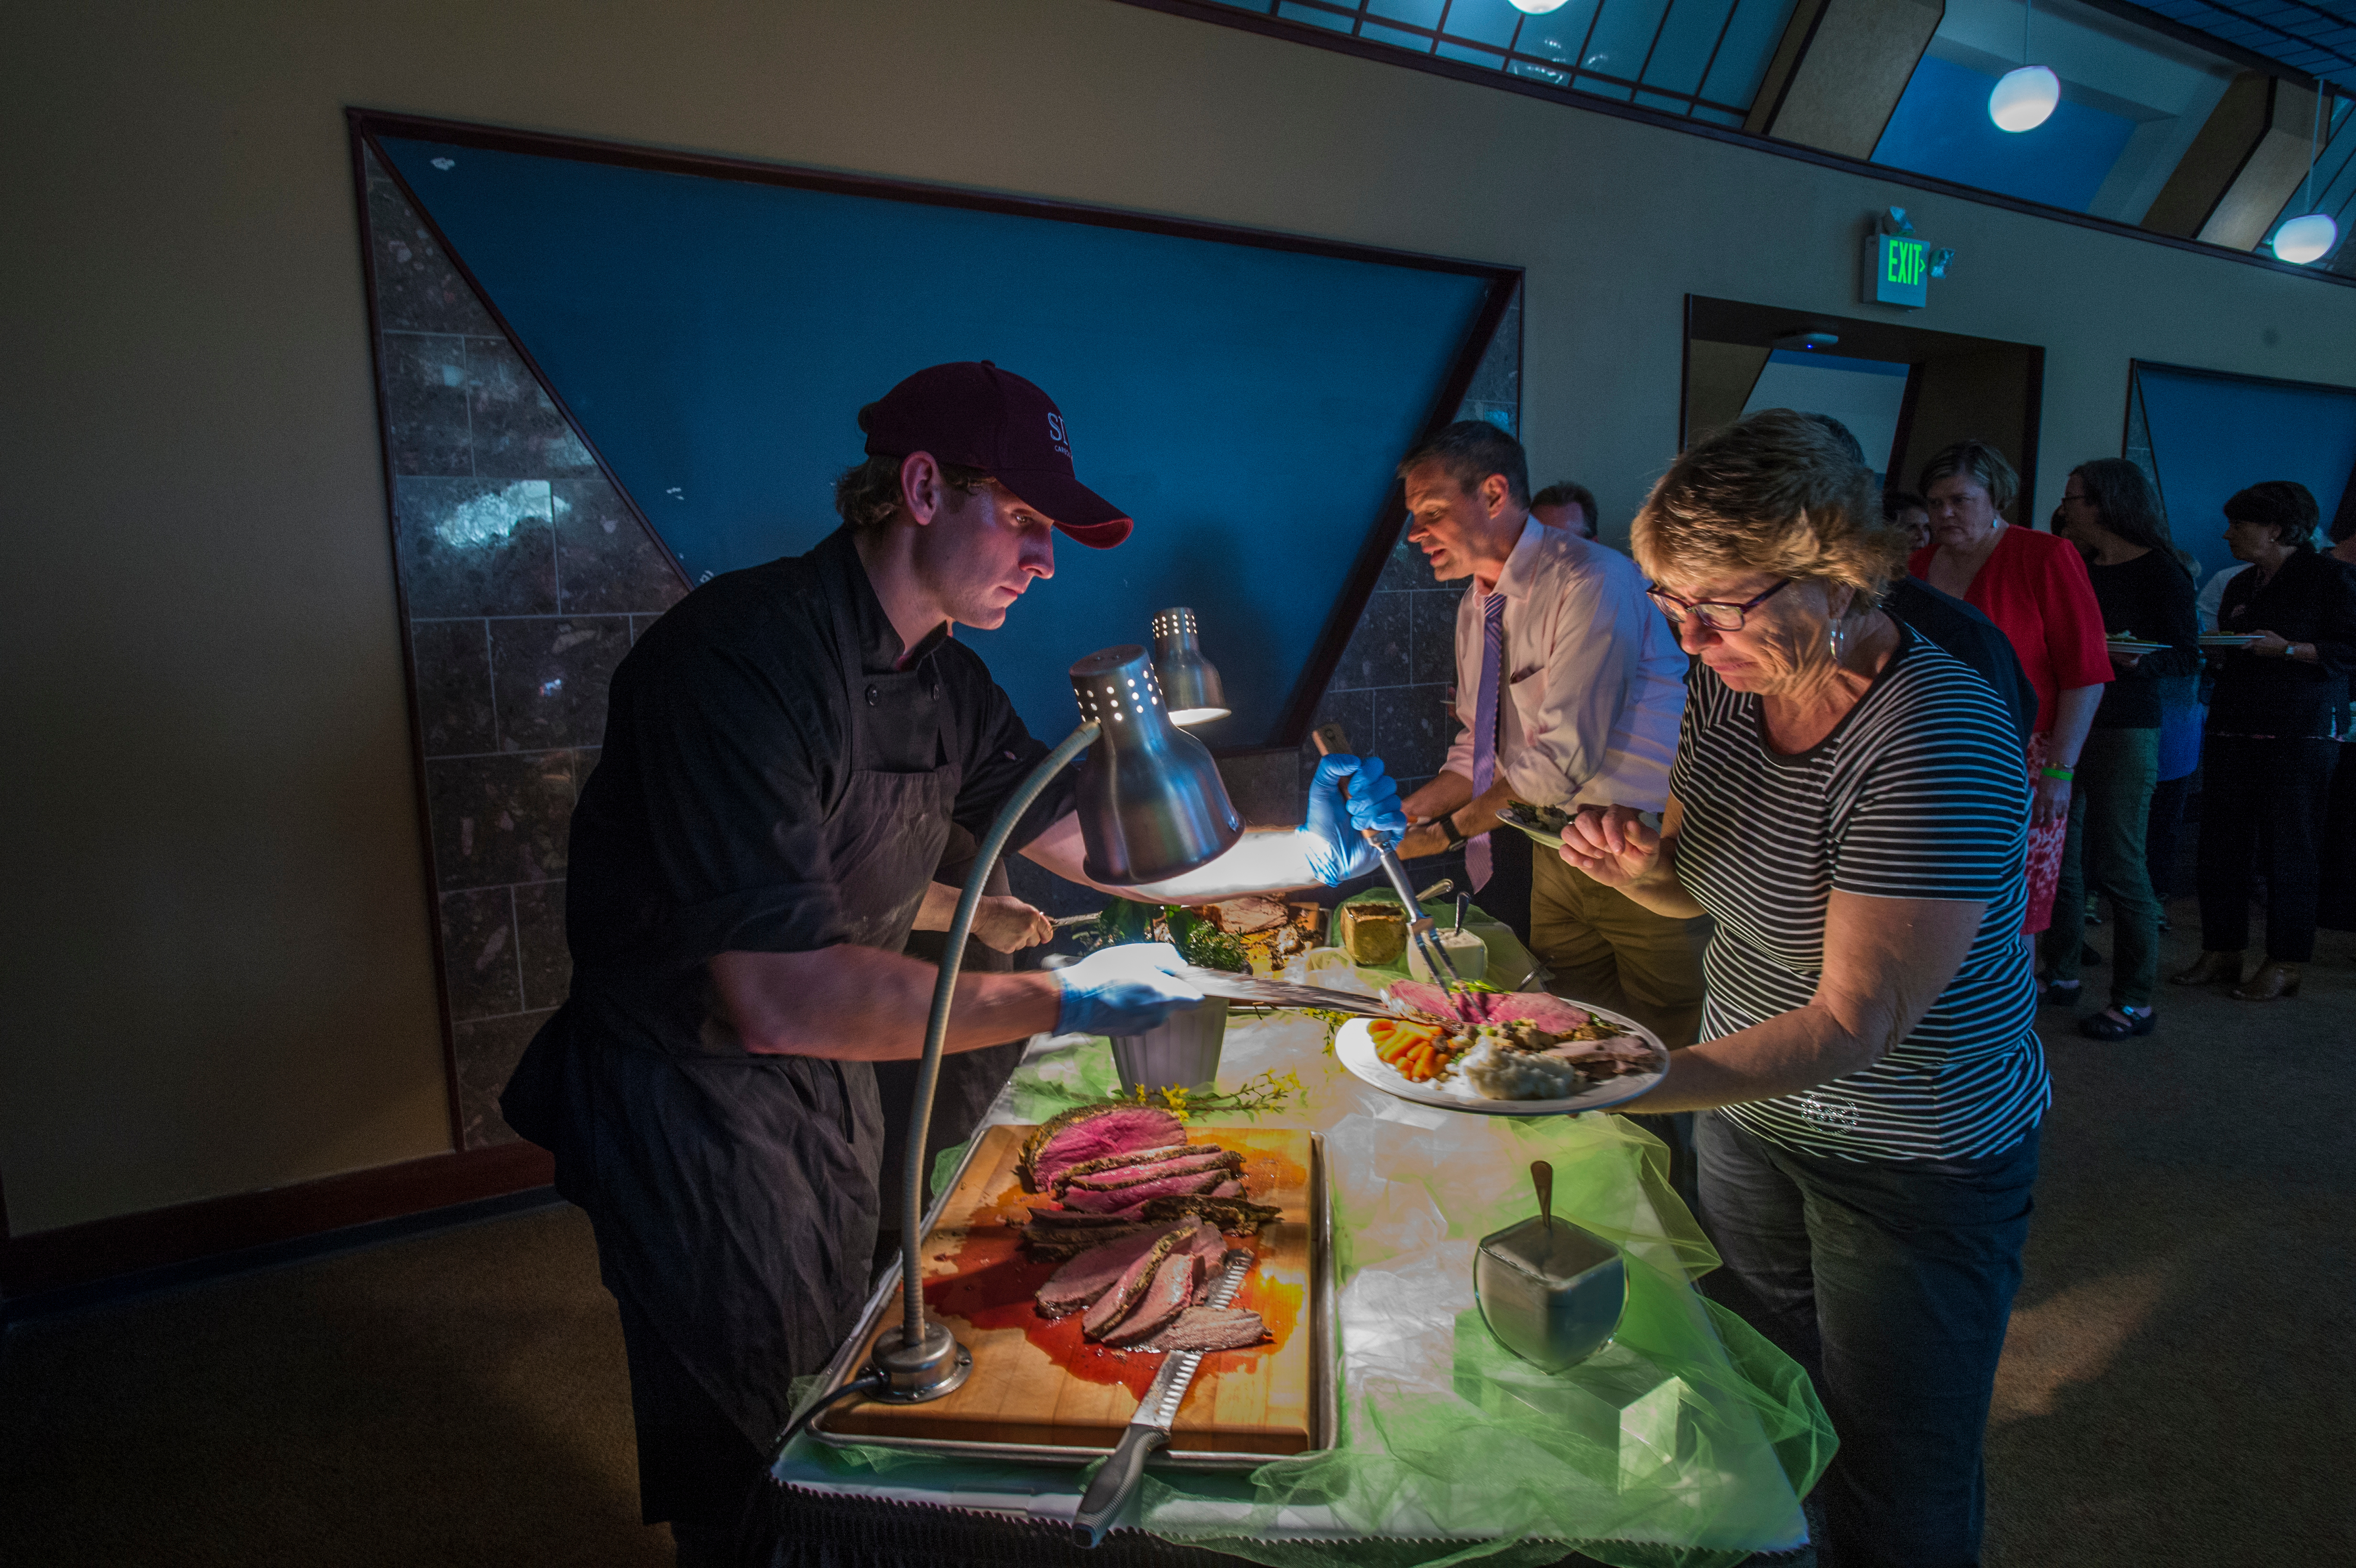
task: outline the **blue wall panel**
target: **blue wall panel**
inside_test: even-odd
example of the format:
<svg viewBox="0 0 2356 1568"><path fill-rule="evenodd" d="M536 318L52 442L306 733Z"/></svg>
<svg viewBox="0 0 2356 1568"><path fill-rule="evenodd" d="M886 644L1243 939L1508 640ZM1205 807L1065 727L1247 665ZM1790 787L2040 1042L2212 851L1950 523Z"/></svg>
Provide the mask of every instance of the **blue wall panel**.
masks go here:
<svg viewBox="0 0 2356 1568"><path fill-rule="evenodd" d="M1382 504L1398 456L1416 436L1477 315L1487 282L1466 274L1087 224L389 138L381 145L592 441L694 579L807 549L833 527L831 480L862 453L854 413L910 371L940 360L989 358L1044 386L1066 413L1080 478L1139 520L1126 546L1099 553L1058 538L1055 578L1033 588L997 633L966 632L1036 732L1059 735L1075 721L1066 669L1098 646L1146 640L1153 609L1192 603L1237 711L1205 733L1215 745L1269 741Z"/></svg>
<svg viewBox="0 0 2356 1568"><path fill-rule="evenodd" d="M2201 578L2234 563L2222 540L2222 504L2233 493L2260 481L2285 479L2304 483L2314 494L2327 526L2356 466L2356 389L2289 385L2140 367L2137 372L2154 457L2174 539L2201 560Z"/></svg>
<svg viewBox="0 0 2356 1568"><path fill-rule="evenodd" d="M2088 210L2136 128L2129 119L2064 97L2043 125L2024 133L2007 133L1995 125L1987 112L1988 96L1999 78L1933 56L1922 58L1871 157L1877 163L2080 212Z"/></svg>

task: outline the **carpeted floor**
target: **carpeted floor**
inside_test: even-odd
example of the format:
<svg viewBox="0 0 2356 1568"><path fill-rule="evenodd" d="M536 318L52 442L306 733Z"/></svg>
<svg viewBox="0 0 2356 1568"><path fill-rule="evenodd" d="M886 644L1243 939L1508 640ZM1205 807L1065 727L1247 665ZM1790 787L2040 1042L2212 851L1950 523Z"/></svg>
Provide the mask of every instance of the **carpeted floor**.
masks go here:
<svg viewBox="0 0 2356 1568"><path fill-rule="evenodd" d="M618 1330L581 1215L553 1209L146 1299L17 1324L0 1350L0 1563L27 1568L616 1565L669 1563L669 1532L637 1523L633 1446ZM2356 1403L2356 1144L2347 1130L2356 1072L2356 940L2329 933L2298 1000L2257 1008L2162 987L2162 1032L2147 1040L2098 1045L2048 1011L2057 1100L2047 1126L2038 1220L1989 1429L1989 1563L1998 1568L2356 1563L2356 1447L2346 1429ZM2167 964L2190 960L2190 904L2179 901ZM2087 972L2097 1002L2108 971Z"/></svg>

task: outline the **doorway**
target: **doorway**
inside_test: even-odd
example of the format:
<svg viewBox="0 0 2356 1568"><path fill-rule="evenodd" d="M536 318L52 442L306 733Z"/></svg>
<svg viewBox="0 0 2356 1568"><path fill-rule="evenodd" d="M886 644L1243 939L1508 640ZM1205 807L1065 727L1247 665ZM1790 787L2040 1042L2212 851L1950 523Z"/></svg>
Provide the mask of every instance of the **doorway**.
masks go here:
<svg viewBox="0 0 2356 1568"><path fill-rule="evenodd" d="M1687 295L1680 450L1757 408L1783 406L1834 415L1851 429L1887 488L1910 488L1922 463L1944 446L1974 437L2001 451L2021 477L2021 512L2034 493L2044 350L2035 346L1697 295ZM2020 516L2012 521L2043 528L2049 519Z"/></svg>

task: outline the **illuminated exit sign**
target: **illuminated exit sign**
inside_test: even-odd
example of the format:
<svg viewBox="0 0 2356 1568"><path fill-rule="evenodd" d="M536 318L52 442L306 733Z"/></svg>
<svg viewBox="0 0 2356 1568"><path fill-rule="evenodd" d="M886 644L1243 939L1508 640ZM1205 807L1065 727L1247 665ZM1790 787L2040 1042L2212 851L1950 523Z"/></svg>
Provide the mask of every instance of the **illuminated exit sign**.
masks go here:
<svg viewBox="0 0 2356 1568"><path fill-rule="evenodd" d="M1865 258L1865 301L1910 308L1925 308L1933 261L1932 251L1925 241L1908 235L1874 233L1868 236Z"/></svg>

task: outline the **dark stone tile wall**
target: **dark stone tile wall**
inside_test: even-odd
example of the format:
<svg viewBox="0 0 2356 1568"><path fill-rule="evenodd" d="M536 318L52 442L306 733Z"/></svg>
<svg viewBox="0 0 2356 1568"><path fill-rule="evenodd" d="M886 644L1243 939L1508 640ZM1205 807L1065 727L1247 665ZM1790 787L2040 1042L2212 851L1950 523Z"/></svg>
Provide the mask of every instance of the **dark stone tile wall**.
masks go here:
<svg viewBox="0 0 2356 1568"><path fill-rule="evenodd" d="M419 716L441 944L464 1147L511 1140L495 1101L524 1048L570 987L562 914L571 809L599 753L607 684L623 654L687 587L389 177L371 157L368 167L367 238L375 265L382 402L394 490L393 528ZM1440 771L1453 728L1445 717L1459 586L1434 583L1419 552L1399 540L1318 709L1318 722L1338 721L1410 789ZM1225 759L1220 765L1240 810L1256 826L1299 823L1314 747ZM1458 413L1517 429L1520 326L1515 298ZM1016 891L1058 914L1095 907L1101 900L1018 860L1009 864ZM1461 856L1414 863L1418 887L1462 873Z"/></svg>
<svg viewBox="0 0 2356 1568"><path fill-rule="evenodd" d="M510 1140L495 1102L524 1046L568 991L570 970L562 922L569 816L602 741L607 682L635 637L687 588L382 169L369 161L367 236L376 268L381 397L394 491L393 528L418 711L442 955L464 1147Z"/></svg>

